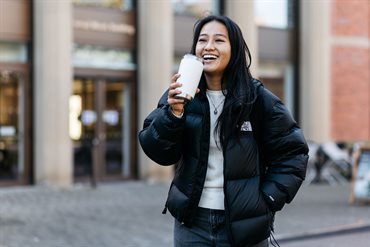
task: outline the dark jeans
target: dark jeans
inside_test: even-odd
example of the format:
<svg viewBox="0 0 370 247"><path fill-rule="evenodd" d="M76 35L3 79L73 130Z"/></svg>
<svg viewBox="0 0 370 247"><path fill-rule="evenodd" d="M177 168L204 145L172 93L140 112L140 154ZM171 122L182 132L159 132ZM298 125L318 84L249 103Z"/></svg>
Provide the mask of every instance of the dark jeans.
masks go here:
<svg viewBox="0 0 370 247"><path fill-rule="evenodd" d="M175 219L174 234L174 246L177 247L229 247L231 246L229 242L225 225L225 215L223 210L215 210L199 208L197 214L194 220L194 223L191 228L187 227L176 220ZM268 241L267 239L257 244L250 247L269 247Z"/></svg>

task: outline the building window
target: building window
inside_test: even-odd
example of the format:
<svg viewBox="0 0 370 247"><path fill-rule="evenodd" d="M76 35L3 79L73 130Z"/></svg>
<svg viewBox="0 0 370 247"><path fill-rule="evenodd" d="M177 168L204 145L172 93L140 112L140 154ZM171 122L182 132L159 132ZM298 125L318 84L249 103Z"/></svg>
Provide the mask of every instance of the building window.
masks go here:
<svg viewBox="0 0 370 247"><path fill-rule="evenodd" d="M255 0L255 16L257 25L260 26L270 27L277 28L288 28L288 0Z"/></svg>
<svg viewBox="0 0 370 247"><path fill-rule="evenodd" d="M196 0L171 0L172 2L173 9L176 15L188 15L192 16L199 17L209 14L219 14L220 12L220 0L200 0L202 1Z"/></svg>
<svg viewBox="0 0 370 247"><path fill-rule="evenodd" d="M112 8L124 10L129 10L133 9L134 1L132 0L73 0L73 4L77 5L86 6L103 7L108 8Z"/></svg>
<svg viewBox="0 0 370 247"><path fill-rule="evenodd" d="M19 43L7 42L0 41L0 62L4 62L23 63L27 63L28 59L28 53L27 44L23 43Z"/></svg>
<svg viewBox="0 0 370 247"><path fill-rule="evenodd" d="M132 51L121 49L115 49L103 47L89 45L85 45L75 44L73 51L73 63L74 67L95 68L105 69L124 70L128 70L132 71L136 69L136 66L134 62L134 56Z"/></svg>

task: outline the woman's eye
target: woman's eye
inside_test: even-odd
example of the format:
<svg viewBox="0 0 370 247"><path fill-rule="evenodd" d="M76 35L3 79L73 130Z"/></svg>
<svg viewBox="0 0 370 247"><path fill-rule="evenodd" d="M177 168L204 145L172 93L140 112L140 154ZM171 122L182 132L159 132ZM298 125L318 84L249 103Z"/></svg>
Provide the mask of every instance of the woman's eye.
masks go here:
<svg viewBox="0 0 370 247"><path fill-rule="evenodd" d="M199 39L198 42L206 42L206 40L204 39Z"/></svg>
<svg viewBox="0 0 370 247"><path fill-rule="evenodd" d="M217 39L216 42L223 42L225 41L221 39Z"/></svg>

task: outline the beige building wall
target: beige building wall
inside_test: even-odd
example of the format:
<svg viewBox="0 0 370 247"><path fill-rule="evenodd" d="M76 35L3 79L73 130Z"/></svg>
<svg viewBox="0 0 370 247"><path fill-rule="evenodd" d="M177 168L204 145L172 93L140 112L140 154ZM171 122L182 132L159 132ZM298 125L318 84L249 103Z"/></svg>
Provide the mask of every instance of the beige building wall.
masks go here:
<svg viewBox="0 0 370 247"><path fill-rule="evenodd" d="M152 110L156 108L159 99L165 90L168 88L172 74L172 69L174 49L173 44L173 17L171 1L154 1L138 0L138 27L139 31L138 38L138 96L139 122L138 130L142 130L142 124L145 118ZM153 162L145 155L140 147L138 147L138 155L139 177L142 179L163 180L167 180L172 177L173 167L163 167Z"/></svg>
<svg viewBox="0 0 370 247"><path fill-rule="evenodd" d="M300 87L301 123L306 139L318 142L324 142L330 140L330 102L331 98L330 77L330 1L302 1L300 6L301 15L300 24L301 37L300 56L300 79L301 83Z"/></svg>
<svg viewBox="0 0 370 247"><path fill-rule="evenodd" d="M34 78L34 140L33 144L35 157L34 161L35 171L35 180L36 184L44 184L62 186L67 186L72 184L72 143L69 136L69 97L71 93L72 79L72 64L71 60L72 42L72 28L71 24L72 16L72 8L71 1L54 1L34 0L34 60L35 65Z"/></svg>

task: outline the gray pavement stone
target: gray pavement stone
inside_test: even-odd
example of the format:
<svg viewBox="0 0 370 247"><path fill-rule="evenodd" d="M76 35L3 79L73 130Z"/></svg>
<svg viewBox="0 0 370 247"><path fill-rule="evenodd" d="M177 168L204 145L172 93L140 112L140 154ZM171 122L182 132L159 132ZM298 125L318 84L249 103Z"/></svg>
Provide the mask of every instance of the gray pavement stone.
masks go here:
<svg viewBox="0 0 370 247"><path fill-rule="evenodd" d="M282 211L277 213L275 227L275 237L281 242L280 246L289 247L335 247L370 247L370 205L358 205L360 204L351 205L348 201L350 188L350 184L334 186L312 184L308 186L303 186L291 204L286 205ZM283 241L293 239L293 241Z"/></svg>
<svg viewBox="0 0 370 247"><path fill-rule="evenodd" d="M161 212L167 192L167 185L149 185L138 182L121 183L100 185L97 189L82 186L69 189L63 189L32 187L12 189L2 189L0 193L0 247L87 247L156 246L172 246L172 218L168 215L162 216Z"/></svg>
<svg viewBox="0 0 370 247"><path fill-rule="evenodd" d="M350 205L348 201L350 186L349 184L345 185L332 186L326 185L318 185L312 184L308 186L303 186L292 203L285 206L282 211L277 213L275 227L278 238L299 234L309 233L320 231L327 231L332 230L333 227L342 227L360 225L370 225L370 205Z"/></svg>
<svg viewBox="0 0 370 247"><path fill-rule="evenodd" d="M173 218L168 214L161 214L167 194L169 184L150 184L139 180L139 182L129 182L101 184L95 189L80 184L68 189L62 189L38 186L5 188L0 188L0 247L168 247L172 246ZM349 186L310 185L302 187L292 204L286 206L282 211L277 213L275 226L276 231L274 236L278 239L316 232L323 232L336 227L364 224L370 225L370 206L353 206L348 203ZM367 242L366 233L353 233L340 236L314 239L285 242L280 246L345 246L331 244L341 241L337 244L351 243L351 236L360 236L362 242L358 242L360 247ZM330 245L322 245L322 243L330 243Z"/></svg>
<svg viewBox="0 0 370 247"><path fill-rule="evenodd" d="M285 247L370 247L370 231L363 231L365 232L360 232L348 234L344 234L331 236L322 238L316 238L312 239L302 240L298 242L297 241L280 244L280 246Z"/></svg>

